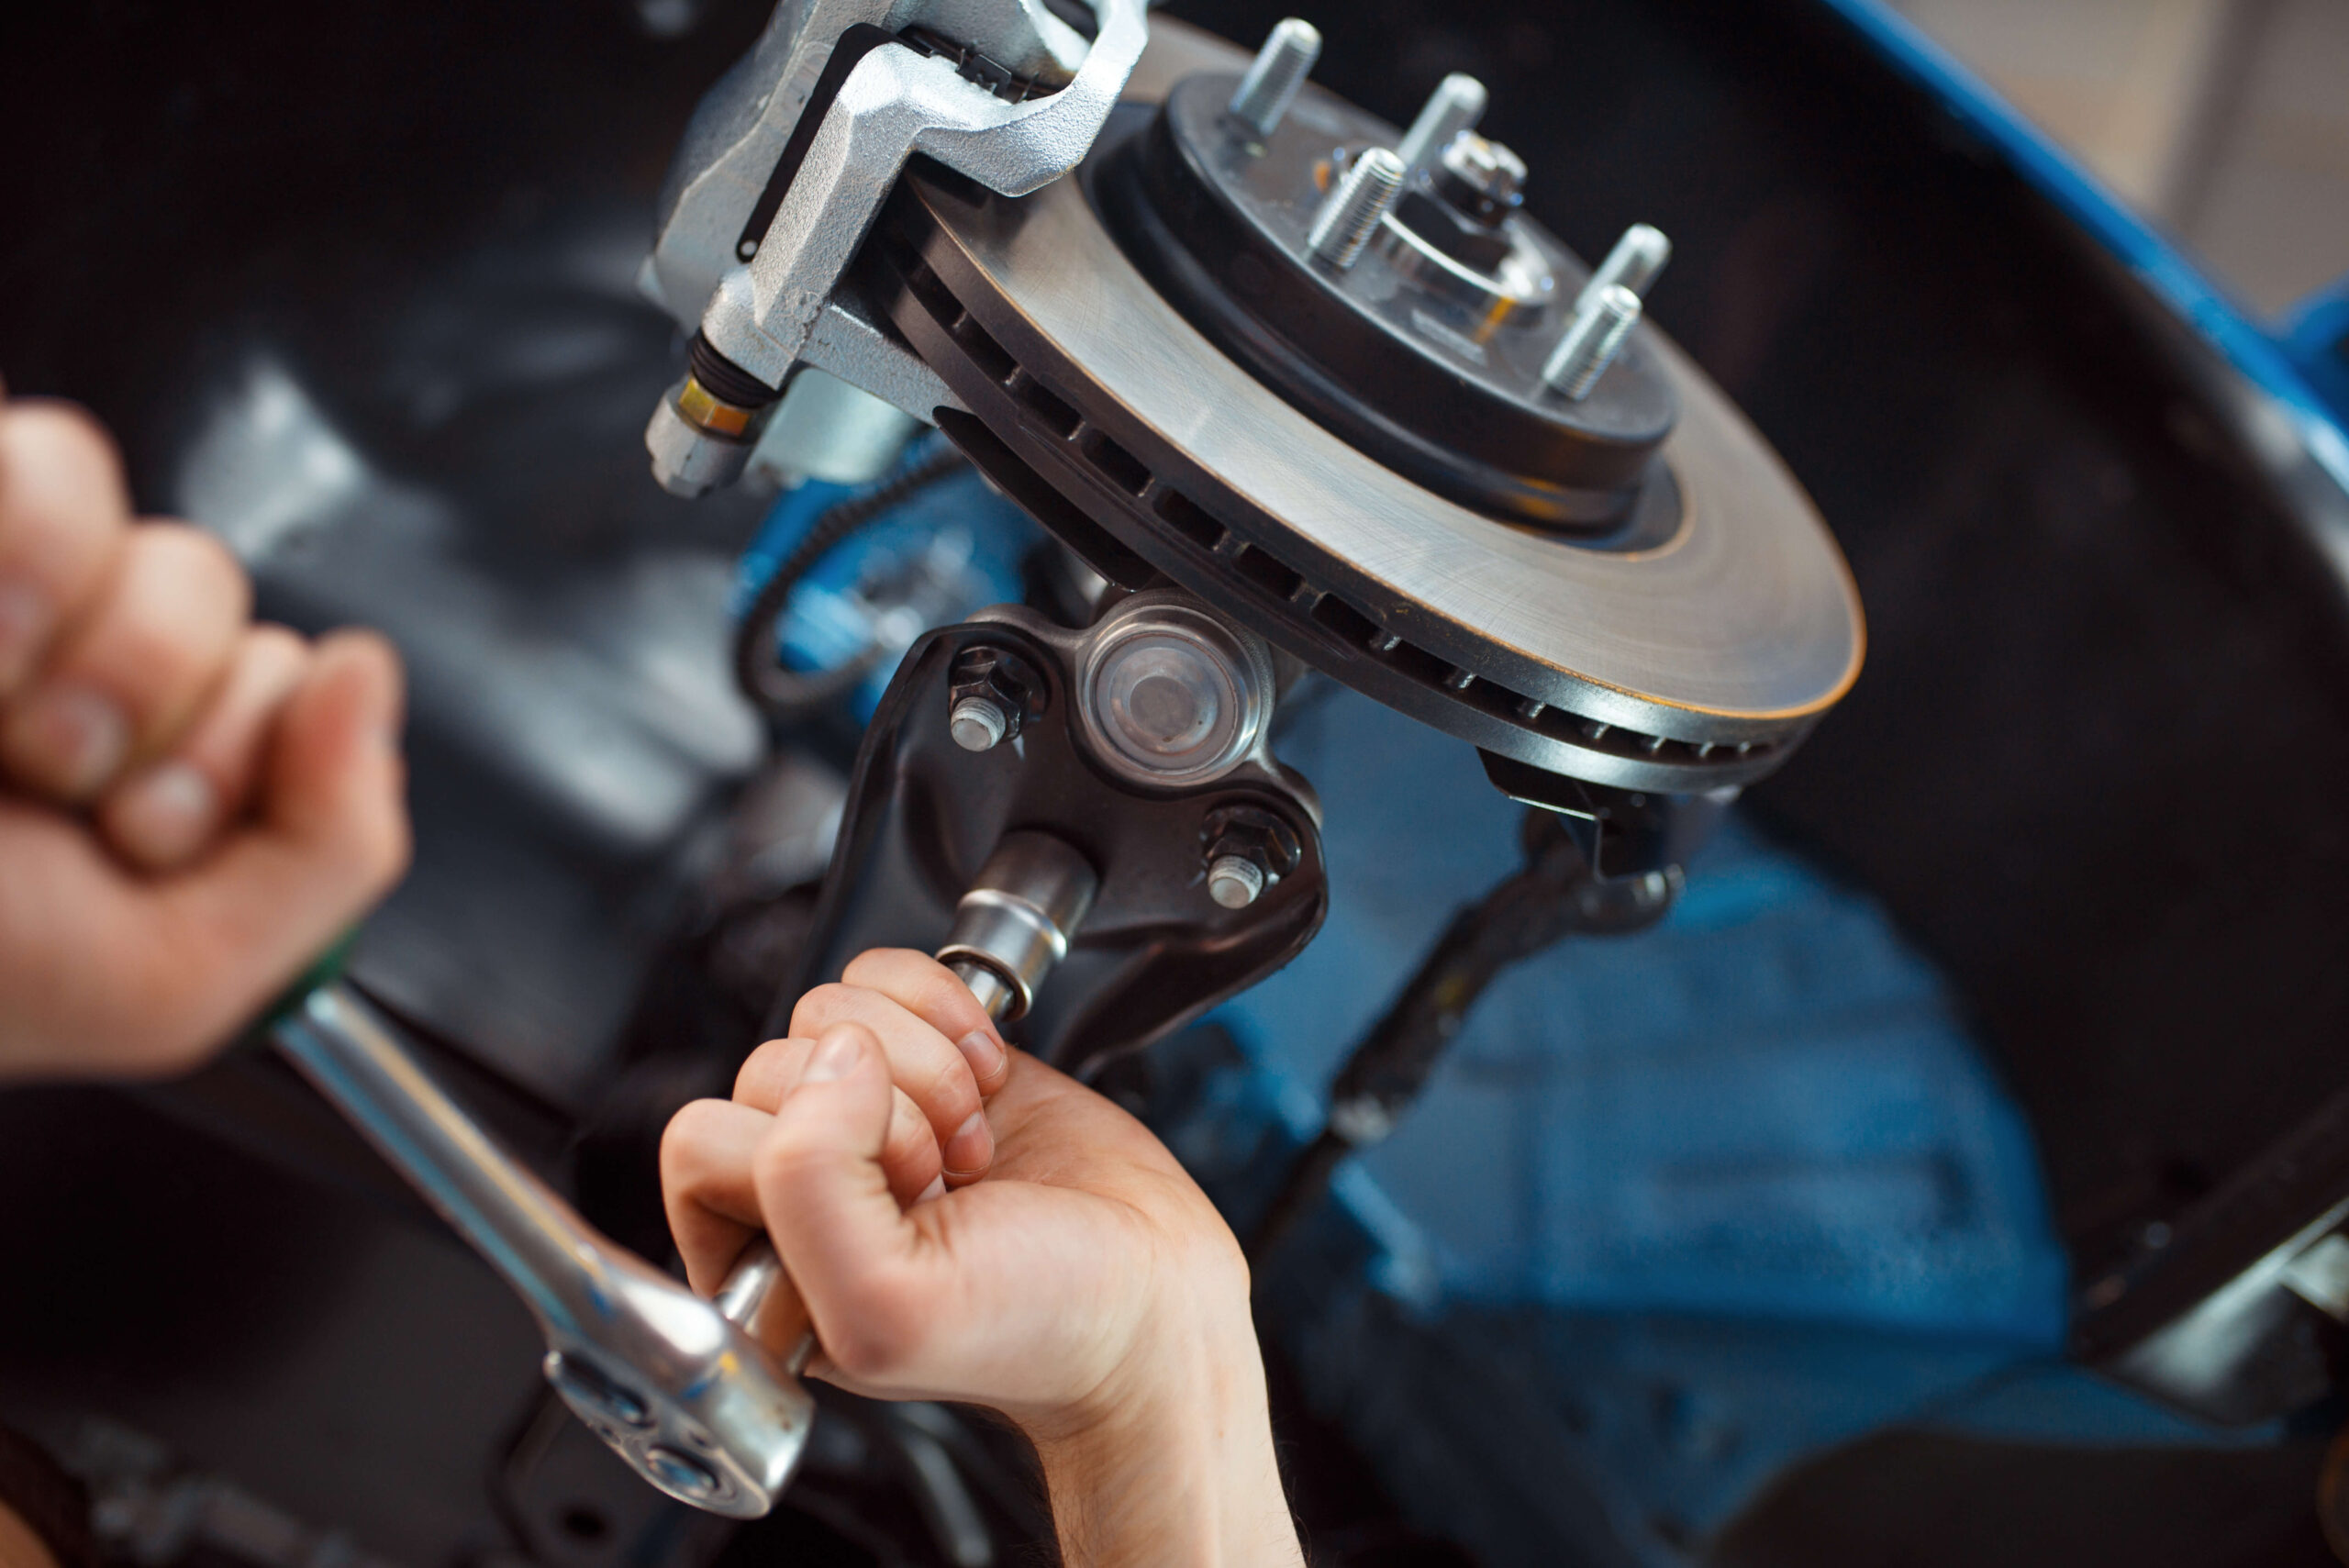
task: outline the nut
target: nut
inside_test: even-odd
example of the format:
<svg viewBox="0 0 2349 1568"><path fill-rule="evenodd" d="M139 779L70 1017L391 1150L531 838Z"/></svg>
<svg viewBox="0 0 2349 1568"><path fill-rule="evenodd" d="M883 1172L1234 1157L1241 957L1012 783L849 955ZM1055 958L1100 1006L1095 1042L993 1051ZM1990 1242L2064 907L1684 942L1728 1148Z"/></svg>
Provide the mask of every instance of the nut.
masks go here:
<svg viewBox="0 0 2349 1568"><path fill-rule="evenodd" d="M1024 725L1042 715L1046 688L1033 666L1019 655L1006 649L984 644L965 649L955 661L949 682L949 728L955 743L971 751L984 751L1019 736Z"/></svg>
<svg viewBox="0 0 2349 1568"><path fill-rule="evenodd" d="M1302 861L1302 843L1296 830L1277 813L1257 806L1226 806L1212 810L1204 821L1201 837L1208 890L1214 901L1227 908L1245 908L1283 877L1296 871Z"/></svg>

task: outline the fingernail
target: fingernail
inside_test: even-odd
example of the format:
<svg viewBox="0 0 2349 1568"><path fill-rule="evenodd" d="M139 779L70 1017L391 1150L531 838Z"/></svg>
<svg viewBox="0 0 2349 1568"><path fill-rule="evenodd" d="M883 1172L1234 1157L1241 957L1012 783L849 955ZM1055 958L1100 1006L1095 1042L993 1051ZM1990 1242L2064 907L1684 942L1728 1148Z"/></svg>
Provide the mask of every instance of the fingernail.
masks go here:
<svg viewBox="0 0 2349 1568"><path fill-rule="evenodd" d="M836 1081L846 1076L857 1065L862 1051L861 1041L854 1032L841 1029L820 1039L810 1056L800 1079L801 1084L817 1084Z"/></svg>
<svg viewBox="0 0 2349 1568"><path fill-rule="evenodd" d="M974 1029L957 1043L977 1079L986 1081L1000 1071L1006 1057L1003 1046L986 1030Z"/></svg>
<svg viewBox="0 0 2349 1568"><path fill-rule="evenodd" d="M933 1177L933 1179L913 1201L917 1205L929 1202L943 1195L946 1190L943 1175Z"/></svg>
<svg viewBox="0 0 2349 1568"><path fill-rule="evenodd" d="M48 629L50 616L45 595L28 583L0 581L0 695L12 690L30 673L42 638Z"/></svg>
<svg viewBox="0 0 2349 1568"><path fill-rule="evenodd" d="M974 1112L952 1135L942 1151L942 1164L946 1173L960 1176L974 1175L983 1173L991 1162L994 1148L992 1133L983 1112Z"/></svg>
<svg viewBox="0 0 2349 1568"><path fill-rule="evenodd" d="M140 774L123 788L107 814L106 823L124 848L141 860L159 865L179 862L198 849L216 825L219 807L218 795L206 775L186 762L166 762Z"/></svg>
<svg viewBox="0 0 2349 1568"><path fill-rule="evenodd" d="M58 686L38 693L11 719L5 739L5 751L12 767L28 782L69 800L80 800L95 792L119 768L130 747L129 724L117 704L83 686Z"/></svg>

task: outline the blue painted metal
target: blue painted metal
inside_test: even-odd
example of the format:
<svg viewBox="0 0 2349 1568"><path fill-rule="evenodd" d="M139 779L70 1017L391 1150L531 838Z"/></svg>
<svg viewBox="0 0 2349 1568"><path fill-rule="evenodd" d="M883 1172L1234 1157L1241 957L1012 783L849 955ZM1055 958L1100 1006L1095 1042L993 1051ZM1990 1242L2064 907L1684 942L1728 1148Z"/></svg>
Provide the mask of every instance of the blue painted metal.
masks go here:
<svg viewBox="0 0 2349 1568"><path fill-rule="evenodd" d="M1341 1173L1336 1222L1361 1234L1364 1279L1427 1326L1425 1341L1353 1346L1389 1374L1418 1356L1513 1384L1527 1423L1514 1440L1553 1443L1635 1539L1659 1516L1700 1533L1730 1517L1784 1467L1824 1445L1964 1404L1976 1386L2056 1358L2065 1327L2066 1262L2048 1211L2029 1130L1942 979L1865 895L1834 884L1733 814L1667 921L1637 938L1565 943L1497 981L1396 1136ZM1453 911L1516 868L1518 808L1488 788L1472 751L1348 691L1327 689L1283 731L1279 749L1321 792L1333 903L1325 931L1296 962L1218 1014L1252 1062L1176 1140L1177 1151L1209 1175L1254 1146L1266 1120L1297 1140L1319 1127L1323 1086ZM1298 1284L1300 1356L1312 1363L1338 1281ZM1412 1451L1375 1421L1358 1435L1374 1455ZM2138 1429L2164 1421L2123 1399ZM1573 1428L1535 1413L1581 1411ZM1679 1417L1657 1416L1658 1388Z"/></svg>
<svg viewBox="0 0 2349 1568"><path fill-rule="evenodd" d="M2342 418L2349 421L2349 274L2307 298L2288 314L2284 347L2313 387L2329 399Z"/></svg>
<svg viewBox="0 0 2349 1568"><path fill-rule="evenodd" d="M958 622L979 607L1021 597L1021 558L1043 537L1027 515L969 473L941 481L855 533L817 563L798 588L778 633L785 664L802 671L830 670L877 648L871 673L846 704L860 724L870 717L907 648L930 627ZM819 516L861 493L861 488L812 480L780 496L739 565L732 610L738 618ZM940 439L930 435L910 443L899 467L918 462Z"/></svg>

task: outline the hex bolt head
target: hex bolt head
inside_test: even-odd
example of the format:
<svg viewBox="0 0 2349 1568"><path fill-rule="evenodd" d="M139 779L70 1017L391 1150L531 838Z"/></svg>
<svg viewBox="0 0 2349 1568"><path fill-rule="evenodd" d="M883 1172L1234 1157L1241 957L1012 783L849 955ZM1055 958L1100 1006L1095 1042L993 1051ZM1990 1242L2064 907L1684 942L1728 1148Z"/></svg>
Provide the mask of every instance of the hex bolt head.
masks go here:
<svg viewBox="0 0 2349 1568"><path fill-rule="evenodd" d="M1210 896L1218 905L1230 909L1243 908L1253 903L1264 889L1267 874L1255 862L1241 854L1231 853L1216 857L1207 872L1207 886Z"/></svg>
<svg viewBox="0 0 2349 1568"><path fill-rule="evenodd" d="M1283 119L1319 55L1323 41L1317 28L1300 18L1287 17L1274 27L1242 79L1229 106L1230 116L1260 140L1270 138Z"/></svg>
<svg viewBox="0 0 2349 1568"><path fill-rule="evenodd" d="M1019 736L1024 725L1041 716L1044 707L1046 686L1029 661L1009 650L983 644L964 649L956 658L950 675L948 724L952 740L966 751L984 752Z"/></svg>
<svg viewBox="0 0 2349 1568"><path fill-rule="evenodd" d="M992 695L974 695L957 700L951 710L950 733L956 745L971 752L987 751L1006 739L1010 728L1010 717L1001 703Z"/></svg>
<svg viewBox="0 0 2349 1568"><path fill-rule="evenodd" d="M1303 845L1296 830L1275 812L1257 806L1228 806L1212 810L1204 822L1201 838L1208 894L1219 906L1234 910L1248 907L1283 877L1295 872L1303 861Z"/></svg>

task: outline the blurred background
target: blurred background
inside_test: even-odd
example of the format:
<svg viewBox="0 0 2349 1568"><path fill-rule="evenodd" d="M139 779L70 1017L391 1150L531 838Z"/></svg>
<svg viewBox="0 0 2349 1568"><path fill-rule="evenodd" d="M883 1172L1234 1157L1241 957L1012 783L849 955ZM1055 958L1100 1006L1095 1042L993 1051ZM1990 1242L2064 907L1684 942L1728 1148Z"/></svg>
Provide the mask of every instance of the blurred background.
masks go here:
<svg viewBox="0 0 2349 1568"><path fill-rule="evenodd" d="M2274 315L2349 269L2349 0L1890 0L1891 4L2073 153L2113 190L2177 239L2257 314Z"/></svg>

